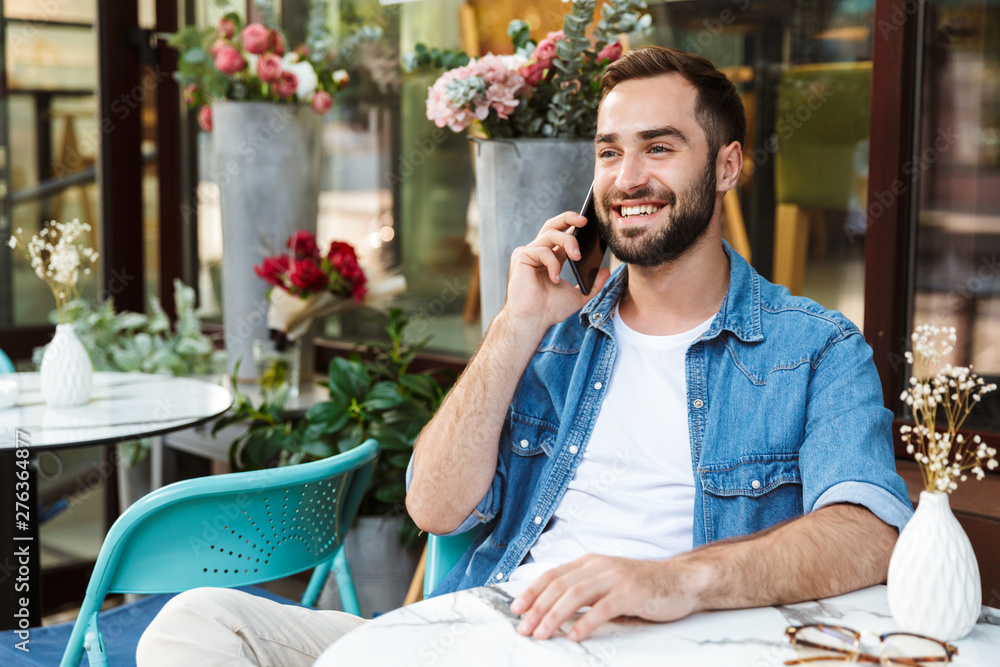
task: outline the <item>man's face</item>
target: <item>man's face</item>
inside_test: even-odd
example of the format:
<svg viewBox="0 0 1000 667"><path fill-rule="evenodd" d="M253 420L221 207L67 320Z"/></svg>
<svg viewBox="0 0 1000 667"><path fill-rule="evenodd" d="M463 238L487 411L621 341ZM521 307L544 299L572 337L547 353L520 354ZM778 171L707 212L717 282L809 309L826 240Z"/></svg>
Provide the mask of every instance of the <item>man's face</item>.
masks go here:
<svg viewBox="0 0 1000 667"><path fill-rule="evenodd" d="M715 210L717 181L715 159L708 156L707 137L695 118L697 91L679 75L665 75L652 78L631 80L620 83L605 97L599 112L596 137L595 198L603 235L613 253L623 262L648 267L669 263L684 255L704 234Z"/></svg>

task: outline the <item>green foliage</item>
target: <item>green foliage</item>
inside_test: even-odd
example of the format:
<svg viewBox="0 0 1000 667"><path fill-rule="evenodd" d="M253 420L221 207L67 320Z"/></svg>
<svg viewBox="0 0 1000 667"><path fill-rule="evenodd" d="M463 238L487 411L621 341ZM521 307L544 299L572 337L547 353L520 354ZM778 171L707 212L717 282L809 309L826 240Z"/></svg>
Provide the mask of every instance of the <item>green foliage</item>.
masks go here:
<svg viewBox="0 0 1000 667"><path fill-rule="evenodd" d="M246 422L249 428L232 443L229 460L234 470L259 469L272 464L286 465L319 459L353 449L369 438L378 440L383 451L361 512L369 514L401 514L404 518L400 538L407 547L416 541L419 531L405 512L405 472L416 437L442 402L446 391L432 372L410 373L408 368L429 339L411 343L403 340L410 319L398 308L380 317L389 340L362 343L359 347L369 356L365 360L356 352L349 358L335 358L330 365L326 385L330 398L313 406L303 418L293 424L284 414L284 395L268 398L258 407L237 390L233 412L216 423L214 432L231 424Z"/></svg>
<svg viewBox="0 0 1000 667"><path fill-rule="evenodd" d="M456 49L449 49L429 48L423 43L417 43L414 48L414 52L403 56L403 70L408 73L447 70L466 65L470 59L464 51Z"/></svg>
<svg viewBox="0 0 1000 667"><path fill-rule="evenodd" d="M95 370L117 372L138 372L179 376L186 375L209 374L212 370L212 355L214 347L211 340L201 333L201 324L195 312L195 291L178 280L174 280L176 318L173 331L169 319L155 296L150 298L148 315L126 311L115 313L113 301L107 300L95 308L86 300L76 300L67 305L78 338L87 351ZM46 347L39 347L33 351L33 361L39 366Z"/></svg>

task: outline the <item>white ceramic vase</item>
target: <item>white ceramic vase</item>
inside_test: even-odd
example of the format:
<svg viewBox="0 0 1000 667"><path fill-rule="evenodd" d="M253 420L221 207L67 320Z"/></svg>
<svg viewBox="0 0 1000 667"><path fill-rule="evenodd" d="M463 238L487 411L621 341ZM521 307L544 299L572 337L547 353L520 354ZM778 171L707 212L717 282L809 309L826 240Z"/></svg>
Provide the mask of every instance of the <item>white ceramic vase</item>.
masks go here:
<svg viewBox="0 0 1000 667"><path fill-rule="evenodd" d="M966 636L974 627L981 611L981 585L978 564L967 535L951 511L948 494L922 491L917 509L899 537L891 558L888 574L888 601L891 613L900 630L929 636L944 641L953 641Z"/></svg>
<svg viewBox="0 0 1000 667"><path fill-rule="evenodd" d="M89 401L93 386L93 367L87 352L77 337L72 324L58 324L54 338L46 349L42 360L40 372L41 392L46 403L53 407L67 407L85 404Z"/></svg>

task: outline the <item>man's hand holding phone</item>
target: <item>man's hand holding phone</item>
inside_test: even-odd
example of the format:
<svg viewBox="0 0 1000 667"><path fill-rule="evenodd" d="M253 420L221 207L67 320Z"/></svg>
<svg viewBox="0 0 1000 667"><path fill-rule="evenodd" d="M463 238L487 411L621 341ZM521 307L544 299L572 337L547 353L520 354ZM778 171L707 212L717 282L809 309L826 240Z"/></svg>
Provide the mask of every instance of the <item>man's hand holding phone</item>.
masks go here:
<svg viewBox="0 0 1000 667"><path fill-rule="evenodd" d="M564 262L568 259L579 264L584 260L578 235L583 227L590 226L596 232L596 222L583 215L571 212L566 212L546 221L538 235L529 245L516 249L512 255L508 281L506 301L502 315L508 317L511 325L528 326L531 334L539 337L551 326L565 319L585 305L603 286L610 275L609 269L583 270L594 277L588 293L562 280L560 274Z"/></svg>

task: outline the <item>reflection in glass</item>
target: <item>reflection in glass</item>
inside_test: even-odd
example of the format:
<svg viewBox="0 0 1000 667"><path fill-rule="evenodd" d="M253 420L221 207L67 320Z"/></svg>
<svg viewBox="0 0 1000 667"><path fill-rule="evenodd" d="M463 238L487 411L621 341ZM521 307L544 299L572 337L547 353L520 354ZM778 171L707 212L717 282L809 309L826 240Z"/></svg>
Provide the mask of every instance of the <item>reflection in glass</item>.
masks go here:
<svg viewBox="0 0 1000 667"><path fill-rule="evenodd" d="M955 327L958 340L949 362L960 365L971 365L990 382L1000 374L1000 344L996 334L1000 321L1000 115L1000 8L993 3L977 1L956 3L928 2L927 9L920 142L908 167L919 187L919 206L916 218L916 255L913 325L928 324ZM990 394L966 424L970 427L1000 427L1000 402Z"/></svg>

